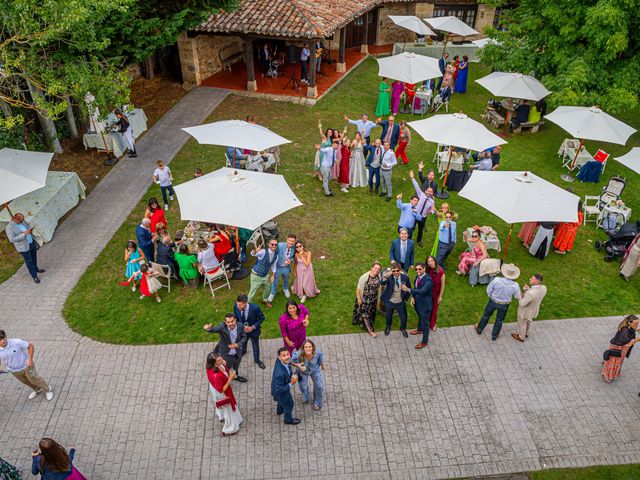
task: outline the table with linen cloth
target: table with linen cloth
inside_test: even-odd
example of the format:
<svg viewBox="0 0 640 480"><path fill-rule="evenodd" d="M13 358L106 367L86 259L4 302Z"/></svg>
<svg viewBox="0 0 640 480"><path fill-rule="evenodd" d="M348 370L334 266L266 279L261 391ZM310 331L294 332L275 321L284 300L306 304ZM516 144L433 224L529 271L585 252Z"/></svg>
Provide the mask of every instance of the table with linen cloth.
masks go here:
<svg viewBox="0 0 640 480"><path fill-rule="evenodd" d="M47 172L46 186L15 199L8 205L13 213L22 213L27 221L34 227L33 236L40 245L51 240L60 218L73 208L79 203L79 198L85 199L85 187L76 172L60 172L51 171ZM9 212L5 209L0 212L0 228L5 229L7 224L10 220Z"/></svg>
<svg viewBox="0 0 640 480"><path fill-rule="evenodd" d="M480 238L485 244L487 250L494 250L500 253L501 249L501 244L499 238L494 230L489 227L480 227L481 233ZM470 239L474 228L470 227L465 230L466 237ZM468 241L467 244L471 252L473 249L473 241Z"/></svg>
<svg viewBox="0 0 640 480"><path fill-rule="evenodd" d="M449 159L449 149L437 153L437 172L443 175L446 170ZM451 157L451 161L450 170L459 171L463 171L464 164L465 160L463 156L460 152L453 152Z"/></svg>
<svg viewBox="0 0 640 480"><path fill-rule="evenodd" d="M123 156L128 147L125 137L122 133L106 131L102 133L87 133L83 135L83 142L85 149L94 148L111 151L115 157L119 158ZM126 113L134 138L138 138L141 134L147 130L147 117L142 109L135 109ZM112 114L109 115L104 122L107 125L113 125L118 119Z"/></svg>

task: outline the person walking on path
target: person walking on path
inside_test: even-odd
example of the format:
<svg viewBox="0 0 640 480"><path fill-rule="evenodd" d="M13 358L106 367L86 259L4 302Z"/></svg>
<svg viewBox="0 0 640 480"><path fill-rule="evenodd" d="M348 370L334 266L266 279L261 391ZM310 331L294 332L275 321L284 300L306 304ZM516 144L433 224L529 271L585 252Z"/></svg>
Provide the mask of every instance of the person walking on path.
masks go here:
<svg viewBox="0 0 640 480"><path fill-rule="evenodd" d="M237 322L233 314L228 313L225 316L224 322L217 325L207 324L202 328L210 333L218 333L220 338L213 351L215 353L220 354L230 368L238 372L247 339L247 336L244 330L244 324ZM238 374L236 378L241 383L247 382L247 379Z"/></svg>
<svg viewBox="0 0 640 480"><path fill-rule="evenodd" d="M610 341L609 349L604 352L603 359L603 363L602 376L607 383L611 383L614 379L619 377L623 361L630 356L633 345L638 342L640 338L636 338L636 334L640 321L636 315L629 315L622 320L618 327L615 335Z"/></svg>
<svg viewBox="0 0 640 480"><path fill-rule="evenodd" d="M291 364L297 368L299 372L299 389L303 396L303 403L308 403L310 398L309 391L309 381L313 380L313 401L315 410L321 410L323 403L324 381L323 376L323 372L325 368L323 354L310 339L306 339L303 343L300 349L295 351L291 359Z"/></svg>
<svg viewBox="0 0 640 480"><path fill-rule="evenodd" d="M38 268L37 257L37 252L39 246L32 234L33 228L25 219L23 213L15 213L11 219L7 224L5 231L8 239L14 246L23 258L25 264L36 285L41 283L37 273L44 273L46 270Z"/></svg>
<svg viewBox="0 0 640 480"><path fill-rule="evenodd" d="M18 338L9 339L5 331L0 329L0 364L5 365L8 372L12 374L15 378L32 389L28 397L29 401L35 398L44 391L47 400L51 401L54 395L51 387L37 374L33 358L35 350L33 344Z"/></svg>
<svg viewBox="0 0 640 480"><path fill-rule="evenodd" d="M271 308L272 305L269 300L271 285L274 279L278 254L278 241L274 238L269 241L267 250L260 248L249 253L258 259L252 268L250 279L250 288L248 296L248 302L251 303L259 288L263 287L262 303Z"/></svg>
<svg viewBox="0 0 640 480"><path fill-rule="evenodd" d="M530 286L525 284L523 287L523 293L519 300L517 316L518 330L510 335L516 340L523 342L528 337L530 328L533 321L538 317L540 306L547 292L547 287L542 284L543 280L543 276L537 272L530 279Z"/></svg>
<svg viewBox="0 0 640 480"><path fill-rule="evenodd" d="M290 364L291 354L287 348L282 347L277 351L278 358L276 359L272 376L271 389L271 394L273 399L277 404L277 415L284 415L284 424L296 425L300 423L300 419L294 418L293 415L294 401L291 392L291 387L295 385L298 381L298 374L292 374L292 369Z"/></svg>
<svg viewBox="0 0 640 480"><path fill-rule="evenodd" d="M417 329L410 332L413 335L422 335L421 341L415 347L417 350L422 349L428 346L429 334L429 324L431 316L431 311L433 307L432 298L432 293L433 283L426 271L426 267L424 263L417 263L416 270L417 277L415 281L414 288L408 289L405 285L402 289L410 292L412 296L411 303L414 307L418 316L418 325Z"/></svg>
<svg viewBox="0 0 640 480"><path fill-rule="evenodd" d="M172 185L173 179L172 173L168 166L164 166L163 160L158 160L156 163L157 167L154 172L152 178L153 181L159 184L164 204L164 209L168 211L169 205L169 200L173 201L175 193ZM168 192L168 198L166 197Z"/></svg>
<svg viewBox="0 0 640 480"><path fill-rule="evenodd" d="M86 480L84 476L73 466L75 451L73 447L68 451L55 441L50 438L42 438L39 443L38 448L32 452L32 475L41 475L41 480L64 480L62 479Z"/></svg>
<svg viewBox="0 0 640 480"><path fill-rule="evenodd" d="M245 325L243 328L249 340L251 340L254 362L262 369L266 368L265 364L260 359L260 347L259 343L261 332L261 326L265 318L264 314L258 305L249 303L247 295L239 295L234 305L234 315L237 323ZM249 341L246 341L242 350L242 356L246 355Z"/></svg>
<svg viewBox="0 0 640 480"><path fill-rule="evenodd" d="M497 310L496 320L492 332L492 340L495 341L499 335L510 304L512 299L519 300L521 295L520 286L514 281L520 276L520 269L513 264L503 264L501 268L502 277L497 277L488 284L487 293L490 299L485 308L483 315L478 323L474 324L474 331L479 335L481 335L493 313Z"/></svg>
<svg viewBox="0 0 640 480"><path fill-rule="evenodd" d="M219 355L213 352L208 355L206 362L206 371L209 382L209 389L215 404L215 412L217 419L223 422L222 431L222 436L231 435L238 432L243 419L240 413L231 385L232 381L236 378L236 372L228 368L224 359Z"/></svg>

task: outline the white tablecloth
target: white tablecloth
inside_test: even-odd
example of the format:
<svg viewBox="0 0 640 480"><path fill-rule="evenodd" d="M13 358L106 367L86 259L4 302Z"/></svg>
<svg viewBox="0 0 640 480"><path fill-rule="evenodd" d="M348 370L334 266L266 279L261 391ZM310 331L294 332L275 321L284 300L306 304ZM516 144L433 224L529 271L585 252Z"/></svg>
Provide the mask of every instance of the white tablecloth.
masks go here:
<svg viewBox="0 0 640 480"><path fill-rule="evenodd" d="M492 235L488 236L481 232L481 239L485 244L487 250L494 250L500 253L501 249L501 244L499 239L496 235ZM468 228L466 231L467 238L471 238L473 232L473 228ZM467 244L470 250L473 250L473 241L468 241Z"/></svg>
<svg viewBox="0 0 640 480"><path fill-rule="evenodd" d="M111 151L118 158L124 154L128 147L123 134L116 132L105 132L104 135L95 133L88 133L83 136L83 142L85 149L92 148L97 148ZM147 130L147 117L142 109L136 109L126 113L129 120L134 138L138 138L143 132ZM104 122L108 125L115 123L117 118L111 113ZM105 148L105 139L107 144Z"/></svg>
<svg viewBox="0 0 640 480"><path fill-rule="evenodd" d="M605 218L610 215L614 215L617 219L619 225L628 222L631 216L632 210L631 208L624 205L620 206L616 205L605 205L600 212L597 221L597 227L602 227L604 223Z"/></svg>
<svg viewBox="0 0 640 480"><path fill-rule="evenodd" d="M445 173L449 159L449 151L448 149L444 151L438 152L437 167L438 173ZM460 152L454 152L451 157L451 161L450 170L459 171L463 171L464 162L464 158Z"/></svg>
<svg viewBox="0 0 640 480"><path fill-rule="evenodd" d="M33 235L40 245L51 240L59 219L79 203L79 198L85 199L85 188L81 180L75 172L60 172L48 171L45 186L10 202L9 207L13 213L22 213L27 221L34 227ZM3 231L10 220L9 212L5 208L0 214L0 227Z"/></svg>

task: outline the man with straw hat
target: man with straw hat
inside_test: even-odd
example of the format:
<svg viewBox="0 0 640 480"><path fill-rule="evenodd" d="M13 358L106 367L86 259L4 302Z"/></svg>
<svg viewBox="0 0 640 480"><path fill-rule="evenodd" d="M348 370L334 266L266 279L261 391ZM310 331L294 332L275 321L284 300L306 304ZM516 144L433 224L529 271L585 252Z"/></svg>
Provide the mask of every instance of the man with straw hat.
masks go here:
<svg viewBox="0 0 640 480"><path fill-rule="evenodd" d="M496 340L499 335L510 304L513 299L519 300L521 294L520 287L515 281L520 275L520 269L513 264L503 264L501 268L501 273L504 277L495 277L487 287L487 294L489 297L489 301L486 306L482 317L478 323L474 324L474 329L478 335L481 335L493 313L497 310L496 320L492 332L492 340Z"/></svg>

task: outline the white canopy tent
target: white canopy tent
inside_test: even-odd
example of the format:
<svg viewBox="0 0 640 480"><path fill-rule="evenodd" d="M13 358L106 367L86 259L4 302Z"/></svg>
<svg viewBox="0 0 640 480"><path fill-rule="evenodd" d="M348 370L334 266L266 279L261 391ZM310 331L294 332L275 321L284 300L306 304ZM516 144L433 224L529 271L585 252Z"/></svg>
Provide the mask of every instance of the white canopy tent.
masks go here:
<svg viewBox="0 0 640 480"><path fill-rule="evenodd" d="M633 147L628 153L622 156L618 157L613 158L623 165L637 173L640 174L640 147Z"/></svg>
<svg viewBox="0 0 640 480"><path fill-rule="evenodd" d="M442 187L436 195L440 198L448 198L448 193L444 189L448 176L451 159L454 147L474 150L479 152L494 146L506 144L507 141L488 130L485 126L462 113L435 115L429 118L408 123L424 140L450 146L449 158Z"/></svg>
<svg viewBox="0 0 640 480"><path fill-rule="evenodd" d="M636 132L635 128L629 126L606 113L596 106L589 107L571 106L561 106L549 114L545 115L545 119L555 123L576 138L581 139L569 171L574 169L577 158L584 144L585 139L624 145L632 134ZM575 181L570 175L564 174L560 177L567 181Z"/></svg>
<svg viewBox="0 0 640 480"><path fill-rule="evenodd" d="M8 202L45 186L47 177L48 168L53 157L53 153L47 152L39 152L19 150L8 148L4 148L0 150L0 204L8 209Z"/></svg>
<svg viewBox="0 0 640 480"><path fill-rule="evenodd" d="M465 198L481 206L507 223L511 225L508 239L505 248L506 253L514 224L526 222L577 222L579 197L561 188L530 172L510 171L475 171L467 183L459 193L460 197Z"/></svg>
<svg viewBox="0 0 640 480"><path fill-rule="evenodd" d="M434 58L414 53L404 52L391 56L377 59L379 66L379 76L413 84L426 80L442 76L438 64L438 60Z"/></svg>
<svg viewBox="0 0 640 480"><path fill-rule="evenodd" d="M175 191L179 201L181 219L223 224L254 230L278 215L302 204L290 188L282 175L270 174L227 168L222 168L213 172L176 186Z"/></svg>

